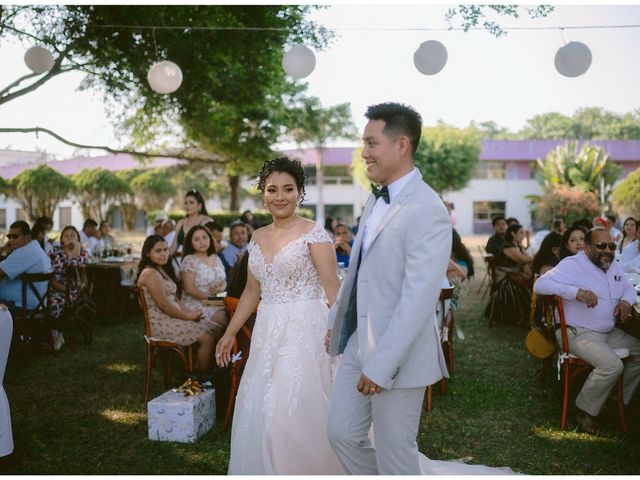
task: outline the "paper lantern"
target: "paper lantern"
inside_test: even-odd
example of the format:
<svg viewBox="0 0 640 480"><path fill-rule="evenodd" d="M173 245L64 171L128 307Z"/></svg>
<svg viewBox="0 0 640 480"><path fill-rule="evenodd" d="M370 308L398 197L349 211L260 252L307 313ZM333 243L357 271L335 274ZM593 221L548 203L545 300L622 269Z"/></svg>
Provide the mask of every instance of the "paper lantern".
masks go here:
<svg viewBox="0 0 640 480"><path fill-rule="evenodd" d="M147 79L151 89L160 94L167 94L175 92L181 85L183 78L182 72L178 65L170 61L162 61L156 63L151 66L148 72Z"/></svg>
<svg viewBox="0 0 640 480"><path fill-rule="evenodd" d="M288 75L295 79L299 79L304 78L311 74L315 67L316 63L315 55L311 49L303 45L297 45L293 47L283 55L282 64L283 68Z"/></svg>
<svg viewBox="0 0 640 480"><path fill-rule="evenodd" d="M419 72L425 75L433 75L441 71L444 67L448 58L447 50L443 44L434 40L429 40L421 44L414 54L414 65Z"/></svg>
<svg viewBox="0 0 640 480"><path fill-rule="evenodd" d="M24 59L26 66L32 71L37 74L41 74L45 72L49 71L53 68L55 61L50 51L43 47L35 46L30 48L25 52Z"/></svg>
<svg viewBox="0 0 640 480"><path fill-rule="evenodd" d="M555 56L555 69L562 75L568 77L576 77L585 73L590 67L592 60L592 55L590 50L585 44L578 42L570 42L558 50Z"/></svg>

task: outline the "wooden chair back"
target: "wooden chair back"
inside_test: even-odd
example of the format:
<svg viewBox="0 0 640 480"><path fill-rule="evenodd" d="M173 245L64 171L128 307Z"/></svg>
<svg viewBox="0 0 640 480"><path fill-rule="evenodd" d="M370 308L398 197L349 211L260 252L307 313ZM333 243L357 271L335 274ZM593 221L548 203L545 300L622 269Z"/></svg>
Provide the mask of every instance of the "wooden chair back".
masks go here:
<svg viewBox="0 0 640 480"><path fill-rule="evenodd" d="M143 315L144 323L145 336L147 339L151 336L150 327L150 322L149 317L146 300L143 289L145 288L137 285L135 289L139 304Z"/></svg>

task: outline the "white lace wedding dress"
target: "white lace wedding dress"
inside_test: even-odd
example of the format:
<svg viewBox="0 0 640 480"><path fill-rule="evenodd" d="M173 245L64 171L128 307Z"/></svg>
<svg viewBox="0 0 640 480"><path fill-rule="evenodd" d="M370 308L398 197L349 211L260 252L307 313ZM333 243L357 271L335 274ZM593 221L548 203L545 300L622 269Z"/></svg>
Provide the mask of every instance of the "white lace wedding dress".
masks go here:
<svg viewBox="0 0 640 480"><path fill-rule="evenodd" d="M251 350L238 391L232 427L229 470L229 474L262 474L275 475L298 474L320 474L329 475L346 473L327 440L326 430L330 401L332 377L330 359L323 347L328 312L319 276L311 260L308 243L333 242L319 223L310 232L289 243L271 260L266 259L259 245L250 244L249 269L261 286L262 296L252 336ZM451 461L433 461L421 454L420 465L422 474L493 474L514 473L509 469L494 468Z"/></svg>

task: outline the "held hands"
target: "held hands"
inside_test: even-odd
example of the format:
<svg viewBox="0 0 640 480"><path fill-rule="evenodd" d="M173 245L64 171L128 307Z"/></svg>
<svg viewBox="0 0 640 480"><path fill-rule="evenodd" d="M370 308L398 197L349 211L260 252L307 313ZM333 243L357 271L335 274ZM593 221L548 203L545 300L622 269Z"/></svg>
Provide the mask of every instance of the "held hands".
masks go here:
<svg viewBox="0 0 640 480"><path fill-rule="evenodd" d="M331 334L331 329L330 329L326 332L323 343L325 348L325 350L328 354L329 350Z"/></svg>
<svg viewBox="0 0 640 480"><path fill-rule="evenodd" d="M225 333L222 337L218 342L216 346L216 351L215 356L216 364L220 367L226 367L230 363L231 357L231 351L234 344L235 338L234 336Z"/></svg>
<svg viewBox="0 0 640 480"><path fill-rule="evenodd" d="M598 304L598 300L596 294L589 290L579 289L576 296L576 300L577 300L586 304L588 308L594 308Z"/></svg>
<svg viewBox="0 0 640 480"><path fill-rule="evenodd" d="M625 323L631 316L631 306L626 300L621 300L616 307L614 311L614 316L619 316L621 323Z"/></svg>
<svg viewBox="0 0 640 480"><path fill-rule="evenodd" d="M373 395L382 391L382 388L376 384L364 374L361 374L361 376L357 386L357 390L363 394L364 396Z"/></svg>

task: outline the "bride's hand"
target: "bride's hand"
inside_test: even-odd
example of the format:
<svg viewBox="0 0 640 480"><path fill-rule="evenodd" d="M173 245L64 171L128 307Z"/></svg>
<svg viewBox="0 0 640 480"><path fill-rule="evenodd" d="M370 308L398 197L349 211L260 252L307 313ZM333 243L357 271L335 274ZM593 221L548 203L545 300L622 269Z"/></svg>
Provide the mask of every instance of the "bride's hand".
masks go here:
<svg viewBox="0 0 640 480"><path fill-rule="evenodd" d="M219 367L226 367L230 363L231 357L231 351L235 341L235 337L231 335L224 334L217 344L216 349L215 357L216 363Z"/></svg>
<svg viewBox="0 0 640 480"><path fill-rule="evenodd" d="M328 354L329 350L331 334L331 329L329 329L325 335L324 340L324 344L325 350Z"/></svg>

